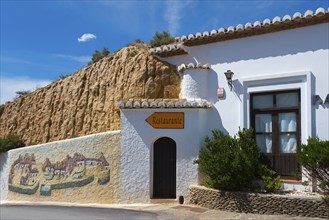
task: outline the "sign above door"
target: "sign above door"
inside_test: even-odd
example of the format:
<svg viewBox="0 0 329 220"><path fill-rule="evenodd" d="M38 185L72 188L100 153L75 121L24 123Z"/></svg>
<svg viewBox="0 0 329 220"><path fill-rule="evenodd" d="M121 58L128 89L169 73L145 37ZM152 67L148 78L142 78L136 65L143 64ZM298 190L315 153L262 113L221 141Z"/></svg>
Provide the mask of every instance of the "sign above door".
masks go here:
<svg viewBox="0 0 329 220"><path fill-rule="evenodd" d="M184 129L184 112L155 112L146 119L146 122L156 129Z"/></svg>

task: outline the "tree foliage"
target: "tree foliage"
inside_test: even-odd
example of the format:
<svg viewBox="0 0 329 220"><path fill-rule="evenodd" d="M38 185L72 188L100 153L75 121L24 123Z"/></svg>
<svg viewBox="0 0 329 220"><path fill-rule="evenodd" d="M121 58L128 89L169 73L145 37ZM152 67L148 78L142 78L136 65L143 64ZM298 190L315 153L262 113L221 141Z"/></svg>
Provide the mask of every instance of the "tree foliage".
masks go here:
<svg viewBox="0 0 329 220"><path fill-rule="evenodd" d="M174 42L174 37L172 37L168 31L164 31L161 33L156 32L154 36L153 35L153 39L150 42L150 46L153 47L157 47L163 45L169 44Z"/></svg>
<svg viewBox="0 0 329 220"><path fill-rule="evenodd" d="M103 48L102 52L101 52L97 50L95 50L95 52L92 56L92 58L90 62L89 61L88 65L95 63L100 60L109 55L110 53L109 49L107 48Z"/></svg>
<svg viewBox="0 0 329 220"><path fill-rule="evenodd" d="M29 90L22 90L14 92L16 93L16 98L19 98L26 95L31 93L31 91Z"/></svg>
<svg viewBox="0 0 329 220"><path fill-rule="evenodd" d="M300 148L297 151L297 160L305 169L306 174L309 178L314 177L318 179L320 183L320 188L325 191L329 192L329 141L320 140L319 138L309 138L307 144L302 144Z"/></svg>
<svg viewBox="0 0 329 220"><path fill-rule="evenodd" d="M278 182L279 178L275 178L275 172L271 170L265 165L260 162L260 151L254 139L252 129L248 129L244 130L239 130L238 135L233 137L218 130L212 130L213 138L205 137L205 146L200 150L199 159L195 161L199 166L200 170L205 176L205 185L212 188L224 190L241 190L253 188L253 181L258 177L262 179L267 191L272 191L280 188L281 186Z"/></svg>
<svg viewBox="0 0 329 220"><path fill-rule="evenodd" d="M10 134L2 138L0 138L0 153L2 153L8 151L12 149L20 148L25 146L25 144L22 140L19 135L14 134Z"/></svg>

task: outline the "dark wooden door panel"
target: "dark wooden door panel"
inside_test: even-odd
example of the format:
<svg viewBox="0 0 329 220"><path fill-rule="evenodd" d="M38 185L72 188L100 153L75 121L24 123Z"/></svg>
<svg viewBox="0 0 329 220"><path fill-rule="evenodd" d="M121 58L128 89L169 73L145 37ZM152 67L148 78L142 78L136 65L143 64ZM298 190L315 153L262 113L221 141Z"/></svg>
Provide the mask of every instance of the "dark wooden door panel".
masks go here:
<svg viewBox="0 0 329 220"><path fill-rule="evenodd" d="M279 168L280 166L280 172L278 172L281 176L292 177L293 177L293 173L300 172L298 166L297 160L296 158L296 154L281 154L281 155L277 157Z"/></svg>
<svg viewBox="0 0 329 220"><path fill-rule="evenodd" d="M153 179L153 198L176 198L176 145L175 141L169 138L159 138L154 144L154 156Z"/></svg>
<svg viewBox="0 0 329 220"><path fill-rule="evenodd" d="M300 168L298 165L297 161L296 154L272 154L268 153L266 154L262 154L261 157L262 162L263 162L270 167L271 167L282 177L289 178L294 177L292 173L300 173Z"/></svg>

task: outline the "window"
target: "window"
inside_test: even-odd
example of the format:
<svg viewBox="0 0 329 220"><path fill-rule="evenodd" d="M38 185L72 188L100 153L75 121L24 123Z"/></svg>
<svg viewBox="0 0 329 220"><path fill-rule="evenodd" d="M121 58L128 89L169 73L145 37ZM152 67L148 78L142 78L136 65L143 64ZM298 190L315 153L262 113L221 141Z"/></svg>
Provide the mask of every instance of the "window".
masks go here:
<svg viewBox="0 0 329 220"><path fill-rule="evenodd" d="M251 99L250 108L251 127L254 127L255 138L262 154L262 160L273 168L280 176L287 178L292 177L293 172L301 172L296 160L296 151L300 144L300 90L293 90L291 91L270 92L262 93L256 93L250 94Z"/></svg>

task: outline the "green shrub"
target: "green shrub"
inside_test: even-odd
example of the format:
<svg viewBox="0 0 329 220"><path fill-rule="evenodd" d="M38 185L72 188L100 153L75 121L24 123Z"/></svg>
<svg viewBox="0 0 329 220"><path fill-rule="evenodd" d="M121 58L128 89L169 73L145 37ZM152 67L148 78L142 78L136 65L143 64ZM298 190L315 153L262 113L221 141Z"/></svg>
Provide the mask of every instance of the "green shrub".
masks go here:
<svg viewBox="0 0 329 220"><path fill-rule="evenodd" d="M319 138L309 138L307 144L302 144L300 148L297 151L297 159L300 164L305 168L305 174L309 177L315 177L320 182L319 187L324 191L329 192L329 141L320 140Z"/></svg>
<svg viewBox="0 0 329 220"><path fill-rule="evenodd" d="M258 167L258 171L257 174L264 184L264 188L266 191L267 192L272 192L280 190L282 186L282 184L280 181L280 176L277 175L275 171L267 167L268 166L262 163L259 163Z"/></svg>
<svg viewBox="0 0 329 220"><path fill-rule="evenodd" d="M174 42L174 37L171 36L169 32L165 31L164 31L161 33L156 32L149 44L150 44L151 47L157 47L163 45L169 44Z"/></svg>
<svg viewBox="0 0 329 220"><path fill-rule="evenodd" d="M14 134L10 134L2 138L0 138L0 153L2 153L8 151L12 149L20 148L25 146L25 144L21 139L19 135Z"/></svg>
<svg viewBox="0 0 329 220"><path fill-rule="evenodd" d="M210 140L209 136L205 138L205 146L200 150L199 159L195 161L199 166L200 171L205 175L204 184L208 187L224 190L240 190L253 189L257 186L253 184L253 181L259 178L264 182L264 189L268 192L277 190L281 188L280 177L276 175L275 171L270 169L260 161L260 151L255 141L252 129L247 129L243 130L239 130L238 135L233 137L218 130L212 130L213 137ZM261 186L258 183L258 188Z"/></svg>
<svg viewBox="0 0 329 220"><path fill-rule="evenodd" d="M250 129L238 132L238 137L232 137L218 130L212 130L213 138L211 139L208 137L205 138L205 147L200 150L199 159L195 161L199 166L201 172L206 175L205 184L206 186L218 189L229 190L240 190L245 188L249 188L256 175L258 160L259 162L259 150L253 138L253 131Z"/></svg>
<svg viewBox="0 0 329 220"><path fill-rule="evenodd" d="M16 93L16 99L20 98L26 95L31 93L31 91L29 90L22 90L14 92Z"/></svg>
<svg viewBox="0 0 329 220"><path fill-rule="evenodd" d="M97 50L95 50L94 54L92 56L91 61L87 64L90 65L97 62L107 56L109 56L110 52L108 48L103 48L102 52L101 52Z"/></svg>

